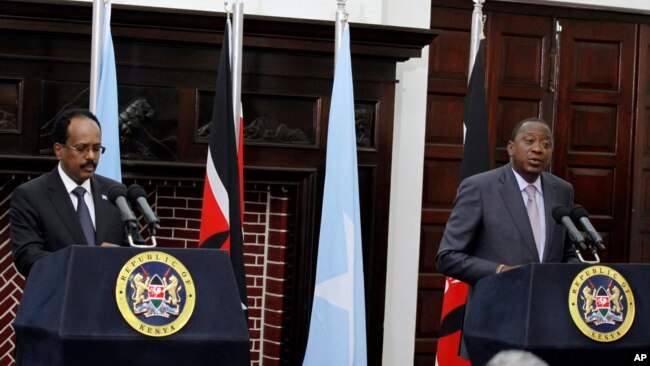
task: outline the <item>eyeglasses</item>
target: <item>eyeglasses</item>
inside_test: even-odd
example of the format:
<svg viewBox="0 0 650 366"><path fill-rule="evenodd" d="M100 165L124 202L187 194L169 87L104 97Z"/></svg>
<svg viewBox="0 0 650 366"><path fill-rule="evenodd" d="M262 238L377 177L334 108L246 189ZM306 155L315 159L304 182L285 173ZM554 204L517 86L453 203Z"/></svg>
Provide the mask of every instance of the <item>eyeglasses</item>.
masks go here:
<svg viewBox="0 0 650 366"><path fill-rule="evenodd" d="M65 148L69 148L79 153L88 153L89 150L91 150L95 153L104 154L104 153L106 149L105 147L98 144L95 145L81 144L74 146L72 146L64 144L59 144Z"/></svg>

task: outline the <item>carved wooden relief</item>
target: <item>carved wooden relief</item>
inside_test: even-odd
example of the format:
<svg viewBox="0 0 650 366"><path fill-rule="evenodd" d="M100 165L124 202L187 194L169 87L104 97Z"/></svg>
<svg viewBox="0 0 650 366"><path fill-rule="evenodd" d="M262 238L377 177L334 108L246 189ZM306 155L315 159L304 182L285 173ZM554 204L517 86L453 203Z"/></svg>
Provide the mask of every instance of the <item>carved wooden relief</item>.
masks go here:
<svg viewBox="0 0 650 366"><path fill-rule="evenodd" d="M120 146L121 158L126 159L175 161L177 157L177 141L176 137L178 128L177 116L178 102L177 90L173 88L118 86L118 106L119 112ZM82 83L51 81L43 81L43 119L39 141L39 150L41 154L52 155L51 132L52 124L57 114L64 109L73 107L87 108L89 101L88 87L86 83ZM106 121L100 121L103 125Z"/></svg>
<svg viewBox="0 0 650 366"><path fill-rule="evenodd" d="M22 111L23 102L22 97L22 79L8 79L0 78L0 134L17 133L21 133Z"/></svg>

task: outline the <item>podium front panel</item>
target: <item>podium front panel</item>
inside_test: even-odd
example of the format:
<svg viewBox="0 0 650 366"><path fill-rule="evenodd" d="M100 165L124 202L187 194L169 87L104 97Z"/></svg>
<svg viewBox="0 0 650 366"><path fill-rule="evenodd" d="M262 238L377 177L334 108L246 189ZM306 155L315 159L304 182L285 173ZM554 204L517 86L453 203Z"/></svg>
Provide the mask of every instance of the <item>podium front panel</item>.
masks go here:
<svg viewBox="0 0 650 366"><path fill-rule="evenodd" d="M624 277L634 293L635 318L629 331L618 340L610 342L598 342L583 334L571 317L568 301L572 283L577 275L592 265L585 264L532 264L494 276L487 277L478 282L473 290L471 304L463 329L465 339L473 364L482 365L501 350L513 349L528 350L543 358L552 365L573 364L608 365L625 363L632 360L636 353L646 353L650 346L650 319L647 315L650 310L650 295L647 284L650 277L650 265L632 264L600 264L616 270Z"/></svg>
<svg viewBox="0 0 650 366"><path fill-rule="evenodd" d="M23 365L52 365L91 364L96 365L133 364L140 362L170 364L174 363L240 365L249 364L249 333L239 298L232 268L227 252L212 249L110 248L71 246L41 260L35 264L26 282L24 295L14 323L17 339L17 356ZM123 267L131 258L149 251L163 252L179 260L191 275L196 296L194 309L186 324L175 333L164 337L151 337L136 331L124 318L117 307L115 291L118 277Z"/></svg>

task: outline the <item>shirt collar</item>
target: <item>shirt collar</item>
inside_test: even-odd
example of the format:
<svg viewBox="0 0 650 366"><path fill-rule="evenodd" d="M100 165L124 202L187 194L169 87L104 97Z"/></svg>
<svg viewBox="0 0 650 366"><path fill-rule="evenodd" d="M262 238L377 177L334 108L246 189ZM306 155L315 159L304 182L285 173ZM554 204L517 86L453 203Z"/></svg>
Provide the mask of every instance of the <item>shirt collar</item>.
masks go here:
<svg viewBox="0 0 650 366"><path fill-rule="evenodd" d="M539 193L542 194L541 173L533 183L529 183L522 177L513 169L512 170L513 172L517 181L520 191L523 191L527 186L531 184L534 185Z"/></svg>
<svg viewBox="0 0 650 366"><path fill-rule="evenodd" d="M66 189L69 194L79 185L70 178L65 172L62 168L60 162L57 167L60 176ZM91 193L91 188L90 179L86 179L81 185L84 189L85 188L88 193Z"/></svg>

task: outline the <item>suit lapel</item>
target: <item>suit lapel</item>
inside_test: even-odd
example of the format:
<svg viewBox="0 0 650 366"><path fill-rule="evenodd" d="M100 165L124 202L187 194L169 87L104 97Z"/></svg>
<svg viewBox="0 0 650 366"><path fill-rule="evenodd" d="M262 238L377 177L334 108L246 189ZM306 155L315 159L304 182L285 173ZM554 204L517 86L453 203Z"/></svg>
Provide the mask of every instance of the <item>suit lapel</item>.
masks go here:
<svg viewBox="0 0 650 366"><path fill-rule="evenodd" d="M536 261L539 262L539 257L534 240L534 238L526 209L523 202L523 198L510 164L506 164L502 169L500 193L505 205L513 219L513 221L522 238L524 238L524 244L529 250L532 258L536 258Z"/></svg>
<svg viewBox="0 0 650 366"><path fill-rule="evenodd" d="M66 189L60 176L57 168L55 168L48 178L47 186L50 194L48 196L52 204L54 209L63 222L66 228L74 240L74 243L68 243L71 244L80 244L86 242L83 232L69 194Z"/></svg>
<svg viewBox="0 0 650 366"><path fill-rule="evenodd" d="M91 183L93 196L93 200L95 208L95 213L96 241L98 245L105 241L107 229L107 221L98 219L104 213L110 209L111 204L107 197L107 188L95 175L91 179Z"/></svg>
<svg viewBox="0 0 650 366"><path fill-rule="evenodd" d="M544 255L544 263L546 260L548 255L554 251L552 247L555 242L553 235L555 231L554 226L555 219L552 216L552 210L557 206L558 196L555 186L548 184L545 178L545 173L542 173L541 180L544 198L545 221L546 225L546 237Z"/></svg>

